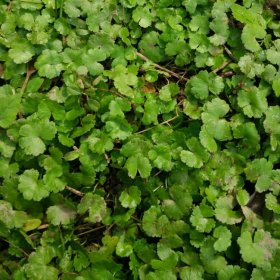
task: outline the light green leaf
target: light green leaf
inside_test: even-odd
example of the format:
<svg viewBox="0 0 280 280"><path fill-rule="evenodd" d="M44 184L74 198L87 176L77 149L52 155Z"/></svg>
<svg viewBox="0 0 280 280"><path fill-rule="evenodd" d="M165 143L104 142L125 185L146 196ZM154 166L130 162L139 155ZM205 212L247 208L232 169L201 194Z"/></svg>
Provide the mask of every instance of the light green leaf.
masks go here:
<svg viewBox="0 0 280 280"><path fill-rule="evenodd" d="M276 96L279 97L280 95L280 75L275 75L277 76L273 78L272 85L273 90Z"/></svg>
<svg viewBox="0 0 280 280"><path fill-rule="evenodd" d="M263 26L261 26L257 24L247 24L243 29L241 37L243 44L245 47L247 49L252 52L256 52L260 50L261 48L257 40L258 39L264 39L265 35L266 37L266 32Z"/></svg>
<svg viewBox="0 0 280 280"><path fill-rule="evenodd" d="M242 232L241 236L237 240L237 242L240 247L240 252L244 261L245 261L263 269L270 269L270 261L273 255L273 251L277 250L277 242L272 238L270 233L265 231L261 229L256 231L254 235L254 241L251 232L247 231Z"/></svg>
<svg viewBox="0 0 280 280"><path fill-rule="evenodd" d="M140 155L141 154L137 154L134 156L132 156L128 158L125 164L126 169L127 168L129 176L132 178L136 178L137 170L142 178L146 178L149 177L152 169L149 159Z"/></svg>
<svg viewBox="0 0 280 280"><path fill-rule="evenodd" d="M243 110L244 114L251 118L253 117L256 118L260 118L266 110L268 106L265 93L257 88L255 87L251 87L250 89L244 90L239 91L238 96L238 104Z"/></svg>
<svg viewBox="0 0 280 280"><path fill-rule="evenodd" d="M196 229L197 231L202 232L206 232L208 233L212 231L212 230L215 226L215 220L212 218L211 218L214 214L212 208L206 205L202 205L200 206L196 206L194 209L190 218L190 220L192 224Z"/></svg>
<svg viewBox="0 0 280 280"><path fill-rule="evenodd" d="M87 193L82 199L80 204L78 205L78 209L77 209L79 214L83 214L89 211L89 215L88 220L93 223L101 222L107 215L107 207L104 198L99 195L90 193Z"/></svg>
<svg viewBox="0 0 280 280"><path fill-rule="evenodd" d="M217 239L214 244L214 247L216 251L220 252L224 251L230 246L231 242L232 235L228 228L224 226L220 226L216 228L215 229L213 235Z"/></svg>
<svg viewBox="0 0 280 280"><path fill-rule="evenodd" d="M58 278L59 270L54 267L41 264L35 264L27 264L25 267L25 272L29 279L48 280L57 280Z"/></svg>
<svg viewBox="0 0 280 280"><path fill-rule="evenodd" d="M152 32L145 33L142 37L141 42L140 40L139 46L143 54L153 61L157 63L165 59L164 50L159 47L159 33L155 31L150 31Z"/></svg>
<svg viewBox="0 0 280 280"><path fill-rule="evenodd" d="M160 89L159 93L159 97L162 101L166 101L167 102L172 100L173 97L177 95L179 91L179 87L178 85L174 83L170 83L170 84L164 86Z"/></svg>
<svg viewBox="0 0 280 280"><path fill-rule="evenodd" d="M250 78L254 78L255 76L259 76L264 72L265 68L263 64L256 62L255 63L254 56L253 56L249 54L241 57L238 63L238 65L240 68L240 70Z"/></svg>
<svg viewBox="0 0 280 280"><path fill-rule="evenodd" d="M203 280L203 268L201 266L197 265L193 266L187 266L182 268L180 272L180 279L185 280Z"/></svg>
<svg viewBox="0 0 280 280"><path fill-rule="evenodd" d="M146 28L150 26L154 18L150 11L148 7L145 7L137 6L137 8L133 10L132 17L135 22L139 23L140 26L144 28Z"/></svg>
<svg viewBox="0 0 280 280"><path fill-rule="evenodd" d="M37 59L37 60L34 65L35 65L36 70L37 69L40 76L49 78L50 79L54 78L59 76L62 70L64 70L64 67L62 63L62 58L61 54L60 54L54 50L47 49L42 52L42 53Z"/></svg>
<svg viewBox="0 0 280 280"><path fill-rule="evenodd" d="M266 133L270 134L270 140L271 146L273 151L275 151L279 144L280 134L280 107L278 106L270 106L266 112L266 117L263 123Z"/></svg>
<svg viewBox="0 0 280 280"><path fill-rule="evenodd" d="M38 171L34 169L29 169L31 170L25 170L23 174L19 176L19 183L18 187L19 191L23 194L23 197L27 200L32 200L39 201L49 195L49 192L43 184L42 181L38 180L39 176L39 172Z"/></svg>
<svg viewBox="0 0 280 280"><path fill-rule="evenodd" d="M237 198L238 203L242 206L246 206L249 201L250 197L248 192L246 190L242 189L243 190L238 190L236 198Z"/></svg>
<svg viewBox="0 0 280 280"><path fill-rule="evenodd" d="M61 225L59 224L66 225L67 225L74 221L76 214L74 210L70 208L63 205L56 205L54 206L50 206L47 210L47 217L51 224L56 225Z"/></svg>
<svg viewBox="0 0 280 280"><path fill-rule="evenodd" d="M152 206L144 213L142 221L142 226L147 235L153 237L158 237L162 236L165 229L169 222L168 218L164 215L161 214L161 209L157 206Z"/></svg>
<svg viewBox="0 0 280 280"><path fill-rule="evenodd" d="M20 111L20 105L21 97L20 95L15 93L15 91L11 86L7 85L0 87L0 127L5 128L7 128L15 121L17 113Z"/></svg>
<svg viewBox="0 0 280 280"><path fill-rule="evenodd" d="M217 201L216 203L215 214L216 219L221 222L227 224L231 225L239 223L242 221L243 217L240 211L234 211L233 209L235 205L235 201L233 196L227 195L229 196L220 196Z"/></svg>
<svg viewBox="0 0 280 280"><path fill-rule="evenodd" d="M217 151L217 146L216 142L212 136L207 132L205 128L202 127L202 128L199 134L199 138L201 143L208 151L213 153Z"/></svg>
<svg viewBox="0 0 280 280"><path fill-rule="evenodd" d="M20 145L24 150L27 155L32 155L37 156L45 151L46 148L44 140L49 141L47 140L52 140L55 136L57 131L55 125L55 123L46 119L44 120L39 120L31 121L30 124L25 124L20 128L19 132L20 136L19 143Z"/></svg>
<svg viewBox="0 0 280 280"><path fill-rule="evenodd" d="M248 163L246 168L245 169L246 178L250 181L252 182L256 182L255 186L257 191L259 192L263 192L267 190L271 187L271 183L272 169L273 167L271 163L264 158L260 158L262 159L256 159L251 162Z"/></svg>
<svg viewBox="0 0 280 280"><path fill-rule="evenodd" d="M26 63L30 61L35 54L35 51L33 46L26 40L19 39L12 43L9 52L9 57L17 64Z"/></svg>
<svg viewBox="0 0 280 280"><path fill-rule="evenodd" d="M124 239L124 235L122 235L119 240L116 247L116 254L121 257L127 257L132 254L133 250L133 248L131 244L127 243Z"/></svg>
<svg viewBox="0 0 280 280"><path fill-rule="evenodd" d="M153 149L149 151L148 156L149 154L149 159L153 162L154 166L161 170L168 171L170 171L171 170L173 166L171 149L170 148L168 145L160 144L158 145L153 147Z"/></svg>
<svg viewBox="0 0 280 280"><path fill-rule="evenodd" d="M271 193L267 193L269 194L266 194L265 203L267 208L277 214L280 214L280 204L277 199L278 198Z"/></svg>
<svg viewBox="0 0 280 280"><path fill-rule="evenodd" d="M126 208L136 208L137 206L141 201L141 193L137 186L132 186L127 190L129 191L123 191L120 196L119 199L121 203L122 206Z"/></svg>
<svg viewBox="0 0 280 280"><path fill-rule="evenodd" d="M232 138L230 123L224 119L222 119L228 112L229 111L229 107L227 103L223 100L219 98L214 98L211 102L207 102L205 105L205 110L201 115L204 125L201 129L205 129L207 133L217 140L224 141L228 140ZM210 144L213 145L213 143Z"/></svg>
<svg viewBox="0 0 280 280"><path fill-rule="evenodd" d="M266 51L267 60L271 62L273 64L280 65L280 57L279 53L280 47L280 39L276 39L278 40L273 41L274 46L270 48Z"/></svg>
<svg viewBox="0 0 280 280"><path fill-rule="evenodd" d="M183 162L190 167L197 168L198 168L202 167L203 163L201 159L194 153L189 151L184 150L182 151L181 151L180 155L182 162Z"/></svg>

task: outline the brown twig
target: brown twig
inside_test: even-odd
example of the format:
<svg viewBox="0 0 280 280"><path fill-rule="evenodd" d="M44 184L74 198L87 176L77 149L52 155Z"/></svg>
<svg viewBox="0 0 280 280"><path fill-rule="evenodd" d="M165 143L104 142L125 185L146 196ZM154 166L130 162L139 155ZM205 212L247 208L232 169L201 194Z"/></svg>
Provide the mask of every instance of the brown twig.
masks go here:
<svg viewBox="0 0 280 280"><path fill-rule="evenodd" d="M31 76L35 71L34 67L32 65L32 67L28 65L27 64L26 76L20 91L20 94L23 95L27 86L28 83Z"/></svg>
<svg viewBox="0 0 280 280"><path fill-rule="evenodd" d="M17 249L23 253L26 257L30 257L28 256L30 255L21 248L14 244L8 240L4 239L5 238L0 237L0 239L7 243L11 246Z"/></svg>
<svg viewBox="0 0 280 280"><path fill-rule="evenodd" d="M225 61L222 65L213 70L212 73L216 73L215 74L222 70L226 67L232 62L230 61Z"/></svg>
<svg viewBox="0 0 280 280"><path fill-rule="evenodd" d="M41 225L36 229L40 230L47 229L49 226L49 224L43 224Z"/></svg>
<svg viewBox="0 0 280 280"><path fill-rule="evenodd" d="M78 237L83 236L83 235L97 231L106 227L106 225L101 225L103 226L100 226L96 228L91 229L87 231L77 234Z"/></svg>
<svg viewBox="0 0 280 280"><path fill-rule="evenodd" d="M147 62L151 62L154 67L159 69L171 75L172 76L173 76L180 80L187 81L188 81L188 79L168 69L160 65L153 62L145 56L142 54L138 52L136 52L136 55L143 60Z"/></svg>
<svg viewBox="0 0 280 280"><path fill-rule="evenodd" d="M224 45L224 49L227 54L232 60L236 61L236 60L231 51L225 46Z"/></svg>
<svg viewBox="0 0 280 280"><path fill-rule="evenodd" d="M65 189L76 195L80 197L83 197L84 196L84 192L83 194L80 190L79 192L78 190L68 186L65 186Z"/></svg>
<svg viewBox="0 0 280 280"><path fill-rule="evenodd" d="M159 124L152 127L147 128L138 132L135 133L137 134L141 134L150 130L154 128L159 125L162 125L167 124L171 122L179 117L179 115L177 115L167 120L160 123Z"/></svg>

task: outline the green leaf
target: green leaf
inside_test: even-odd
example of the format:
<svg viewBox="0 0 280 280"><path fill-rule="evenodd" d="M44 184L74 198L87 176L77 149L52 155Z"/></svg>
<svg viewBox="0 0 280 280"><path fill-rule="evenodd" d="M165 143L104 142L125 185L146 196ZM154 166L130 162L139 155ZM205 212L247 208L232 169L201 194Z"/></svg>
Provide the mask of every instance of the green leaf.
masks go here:
<svg viewBox="0 0 280 280"><path fill-rule="evenodd" d="M79 214L84 214L88 211L89 211L89 215L88 220L93 223L102 222L107 215L107 207L104 198L99 195L90 193L87 193L82 199L80 204L79 204L77 209Z"/></svg>
<svg viewBox="0 0 280 280"><path fill-rule="evenodd" d="M273 169L272 163L263 158L260 159L256 159L251 162L247 164L247 166L245 170L246 177L249 181L253 182L257 182L256 183L255 187L258 192L263 192L269 189L271 185L272 167Z"/></svg>
<svg viewBox="0 0 280 280"><path fill-rule="evenodd" d="M11 45L11 47L9 51L9 57L17 64L26 63L30 61L35 54L35 52L34 48L27 40L19 39L20 40L15 40Z"/></svg>
<svg viewBox="0 0 280 280"><path fill-rule="evenodd" d="M233 197L233 196L228 195L223 197L224 196L219 197L216 203L215 214L216 219L221 222L227 224L231 225L239 223L242 221L243 217L240 211L234 211L233 209L235 205L235 201Z"/></svg>
<svg viewBox="0 0 280 280"><path fill-rule="evenodd" d="M230 231L227 227L223 226L218 226L220 227L216 227L213 233L213 236L218 239L214 242L214 247L216 251L220 252L224 251L231 245L231 241L232 235Z"/></svg>
<svg viewBox="0 0 280 280"><path fill-rule="evenodd" d="M266 117L263 123L265 130L269 135L270 133L270 141L272 149L272 150L276 150L277 146L278 146L278 142L277 140L280 134L280 124L279 126L280 118L280 107L278 106L270 106L266 112Z"/></svg>
<svg viewBox="0 0 280 280"><path fill-rule="evenodd" d="M280 75L275 75L277 76L273 78L272 85L273 90L276 96L279 97L280 95Z"/></svg>
<svg viewBox="0 0 280 280"><path fill-rule="evenodd" d="M156 63L164 60L164 50L159 47L159 33L155 31L152 31L144 34L139 44L140 50L141 48L142 53L154 62L156 62Z"/></svg>
<svg viewBox="0 0 280 280"><path fill-rule="evenodd" d="M23 174L19 176L19 183L18 187L19 191L23 194L23 197L27 200L32 200L39 201L48 196L49 195L49 191L47 190L42 182L43 181L38 180L39 176L39 172L38 171L34 169L29 169L31 170L25 170Z"/></svg>
<svg viewBox="0 0 280 280"><path fill-rule="evenodd" d="M259 76L258 77L263 73L265 69L263 64L255 62L254 57L255 56L249 55L245 55L241 57L238 63L238 65L240 68L240 70L250 78L254 78L255 76Z"/></svg>
<svg viewBox="0 0 280 280"><path fill-rule="evenodd" d="M171 271L163 271L159 270L155 272L149 272L145 278L147 280L175 280L177 279L175 274Z"/></svg>
<svg viewBox="0 0 280 280"><path fill-rule="evenodd" d="M20 95L15 93L15 91L11 86L7 85L0 87L0 127L5 128L7 128L15 121L17 113L20 111L20 105L21 97Z"/></svg>
<svg viewBox="0 0 280 280"><path fill-rule="evenodd" d="M137 206L141 201L141 193L137 186L132 186L127 190L129 191L123 191L120 196L119 199L121 203L122 206L126 208L136 208Z"/></svg>
<svg viewBox="0 0 280 280"><path fill-rule="evenodd" d="M218 280L228 280L233 279L236 277L238 278L236 279L240 279L244 280L248 279L249 275L248 271L236 265L227 265L224 269L218 272Z"/></svg>
<svg viewBox="0 0 280 280"><path fill-rule="evenodd" d="M197 98L202 99L202 100L207 98L209 93L208 85L209 83L208 76L208 72L206 71L201 71L200 73L195 76L191 79L191 91L193 95Z"/></svg>
<svg viewBox="0 0 280 280"><path fill-rule="evenodd" d="M248 24L253 23L256 21L255 14L252 10L248 9L245 9L247 8L237 4L232 4L231 7L232 13L235 19L241 22L241 23Z"/></svg>
<svg viewBox="0 0 280 280"><path fill-rule="evenodd" d="M199 134L199 138L201 143L208 151L213 153L217 151L217 145L213 137L207 132L205 128L202 128Z"/></svg>
<svg viewBox="0 0 280 280"><path fill-rule="evenodd" d="M56 225L61 225L59 224L66 225L67 225L73 222L75 218L76 214L74 210L63 205L56 205L54 206L50 206L47 210L47 217L51 224Z"/></svg>
<svg viewBox="0 0 280 280"><path fill-rule="evenodd" d="M214 138L221 141L225 141L230 139L232 138L231 131L230 123L224 119L222 119L228 112L230 108L229 107L227 103L223 100L219 98L214 98L211 102L207 102L205 105L205 110L201 115L204 126L202 129L205 129L208 134ZM214 149L213 143L210 144L212 145Z"/></svg>
<svg viewBox="0 0 280 280"><path fill-rule="evenodd" d="M61 71L65 69L62 63L62 59L61 54L60 54L54 50L45 49L42 53L37 59L37 60L34 65L35 65L36 70L37 69L40 76L45 77L51 79L60 75Z"/></svg>
<svg viewBox="0 0 280 280"><path fill-rule="evenodd" d="M30 124L25 124L20 128L19 132L20 136L19 143L21 147L22 148L23 148L26 154L29 155L37 156L45 151L46 147L44 140L48 141L52 140L55 136L57 131L55 125L55 123L46 119L44 120L39 120L31 121Z"/></svg>
<svg viewBox="0 0 280 280"><path fill-rule="evenodd" d="M1 134L0 132L0 153L1 153L3 157L10 158L11 158L16 148L15 145L15 143L8 138L5 134Z"/></svg>
<svg viewBox="0 0 280 280"><path fill-rule="evenodd" d="M242 109L245 115L246 115L251 118L253 117L256 118L260 118L266 110L268 106L265 93L257 88L255 87L251 87L250 89L244 90L239 91L238 96L238 104Z"/></svg>
<svg viewBox="0 0 280 280"><path fill-rule="evenodd" d="M202 205L200 206L196 206L194 209L190 218L190 220L193 226L195 227L197 231L202 232L206 232L208 233L212 231L212 230L215 226L215 220L212 218L211 218L214 214L212 208L206 205Z"/></svg>
<svg viewBox="0 0 280 280"><path fill-rule="evenodd" d="M179 87L178 85L174 83L170 83L170 84L164 86L160 89L159 94L159 98L163 101L167 101L165 102L171 101L174 96L176 96L179 92Z"/></svg>
<svg viewBox="0 0 280 280"><path fill-rule="evenodd" d="M165 229L169 222L168 218L164 215L161 214L161 211L159 207L155 206L152 206L144 213L142 221L142 227L145 232L148 236L154 237L158 237L162 236Z"/></svg>
<svg viewBox="0 0 280 280"><path fill-rule="evenodd" d="M254 235L254 240L251 233L247 231L242 232L241 236L237 240L237 242L240 247L240 252L244 261L252 264L258 267L266 269L270 269L270 261L273 255L273 251L275 251L277 247L277 242L272 238L270 233L265 231L261 229L256 231Z"/></svg>
<svg viewBox="0 0 280 280"><path fill-rule="evenodd" d="M233 128L233 132L234 138L240 139L238 146L240 149L240 153L247 157L251 155L253 155L258 151L260 150L260 136L254 123L250 122L248 122L235 126L237 127ZM249 143L250 145L247 144Z"/></svg>
<svg viewBox="0 0 280 280"><path fill-rule="evenodd" d="M132 254L133 250L133 249L132 245L126 242L125 243L124 236L125 235L122 235L119 240L116 247L116 254L121 257L127 257Z"/></svg>
<svg viewBox="0 0 280 280"><path fill-rule="evenodd" d="M180 272L180 279L185 280L191 280L189 279L198 280L203 280L203 268L201 266L195 265L197 266L187 266L182 268Z"/></svg>
<svg viewBox="0 0 280 280"><path fill-rule="evenodd" d="M196 154L189 151L184 150L182 151L181 151L180 155L182 162L184 162L187 166L191 167L198 168L202 167L203 163L202 161Z"/></svg>
<svg viewBox="0 0 280 280"><path fill-rule="evenodd" d="M138 170L141 177L141 178L145 178L149 177L152 169L149 159L140 155L141 154L137 154L134 156L132 156L128 158L125 164L125 168L126 167L128 171L128 175L132 178L135 178Z"/></svg>
<svg viewBox="0 0 280 280"><path fill-rule="evenodd" d="M190 63L191 61L191 53L189 45L183 40L175 40L171 42L168 42L165 49L165 53L169 56L176 56L175 60L175 64L179 66L183 66Z"/></svg>
<svg viewBox="0 0 280 280"><path fill-rule="evenodd" d="M267 60L271 62L273 64L280 65L280 58L279 54L280 46L280 40L278 39L274 41L273 40L274 47L269 48L266 52Z"/></svg>
<svg viewBox="0 0 280 280"><path fill-rule="evenodd" d="M39 264L27 264L25 267L25 272L29 279L48 280L58 280L59 270L52 266L50 266Z"/></svg>
<svg viewBox="0 0 280 280"><path fill-rule="evenodd" d="M143 124L146 125L152 124L152 123L156 125L157 123L158 125L158 118L159 110L158 105L156 101L152 99L148 99L145 103L144 108L144 114L142 120Z"/></svg>
<svg viewBox="0 0 280 280"><path fill-rule="evenodd" d="M280 214L280 205L278 201L276 195L275 197L272 193L268 193L267 195L266 193L265 203L267 208L277 214Z"/></svg>
<svg viewBox="0 0 280 280"><path fill-rule="evenodd" d="M153 149L148 152L149 158L153 163L155 167L156 167L161 170L168 171L170 171L171 170L173 166L171 149L170 148L168 145L160 144L158 145L153 147Z"/></svg>
<svg viewBox="0 0 280 280"><path fill-rule="evenodd" d="M237 194L237 198L236 196L238 203L242 206L246 206L249 201L250 197L249 198L249 194L246 190L242 189L243 190L238 190Z"/></svg>
<svg viewBox="0 0 280 280"><path fill-rule="evenodd" d="M26 232L31 231L37 228L41 225L41 220L39 219L28 219L24 225L23 231L24 230Z"/></svg>
<svg viewBox="0 0 280 280"><path fill-rule="evenodd" d="M245 48L253 52L260 50L260 46L256 39L262 39L264 38L266 34L265 27L266 23L262 16L254 11L253 9L247 9L241 5L233 4L231 8L234 18L241 22L245 24L245 26L243 29L241 37Z"/></svg>
<svg viewBox="0 0 280 280"><path fill-rule="evenodd" d="M109 134L112 139L117 139L124 140L128 138L131 134L132 132L132 128L126 120L119 117L114 117L114 118L108 121L106 121L106 125L105 128L106 130Z"/></svg>
<svg viewBox="0 0 280 280"><path fill-rule="evenodd" d="M256 52L260 50L261 48L257 40L258 39L264 39L265 35L266 37L266 32L263 26L261 26L257 24L247 24L243 29L241 37L242 39L243 44L245 47L247 49L252 52Z"/></svg>
<svg viewBox="0 0 280 280"><path fill-rule="evenodd" d="M50 246L46 245L47 246L39 246L36 250L35 252L31 253L28 259L28 262L32 264L36 264L34 263L41 264L45 264L45 265L49 264L56 255L56 252L54 248Z"/></svg>
<svg viewBox="0 0 280 280"><path fill-rule="evenodd" d="M137 6L137 8L133 10L132 17L135 22L139 23L140 26L144 28L146 28L150 26L152 22L154 17L153 16L150 11L148 7L145 7Z"/></svg>
<svg viewBox="0 0 280 280"><path fill-rule="evenodd" d="M172 253L172 250L168 257L166 257L161 260L152 260L151 263L152 268L156 270L162 270L169 271L173 269L177 265L178 261L178 255L173 251Z"/></svg>
<svg viewBox="0 0 280 280"><path fill-rule="evenodd" d="M9 202L5 201L0 201L0 221L8 228L13 228L14 226L14 218L15 214L11 204Z"/></svg>

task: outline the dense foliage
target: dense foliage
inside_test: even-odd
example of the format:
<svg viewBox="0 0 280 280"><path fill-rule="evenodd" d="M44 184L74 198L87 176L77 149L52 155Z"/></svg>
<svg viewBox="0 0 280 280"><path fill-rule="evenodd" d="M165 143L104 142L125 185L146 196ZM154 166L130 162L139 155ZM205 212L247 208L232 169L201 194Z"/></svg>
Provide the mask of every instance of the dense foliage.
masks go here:
<svg viewBox="0 0 280 280"><path fill-rule="evenodd" d="M271 280L280 279L280 203L280 105L280 24L276 14L265 7L262 0L182 0L0 0L0 259L0 279L77 280L143 279L147 280L200 279L236 279Z"/></svg>

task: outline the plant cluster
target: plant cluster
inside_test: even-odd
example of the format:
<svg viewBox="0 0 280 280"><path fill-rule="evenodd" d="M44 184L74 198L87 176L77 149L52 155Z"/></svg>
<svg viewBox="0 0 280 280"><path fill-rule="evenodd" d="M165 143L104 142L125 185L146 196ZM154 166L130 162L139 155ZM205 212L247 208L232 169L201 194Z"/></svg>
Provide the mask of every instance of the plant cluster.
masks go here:
<svg viewBox="0 0 280 280"><path fill-rule="evenodd" d="M276 15L265 8L262 0L63 0L0 0L0 248L0 280L7 280L106 280L115 279L168 280L231 279L274 280L280 278L280 203L280 105L280 25Z"/></svg>

